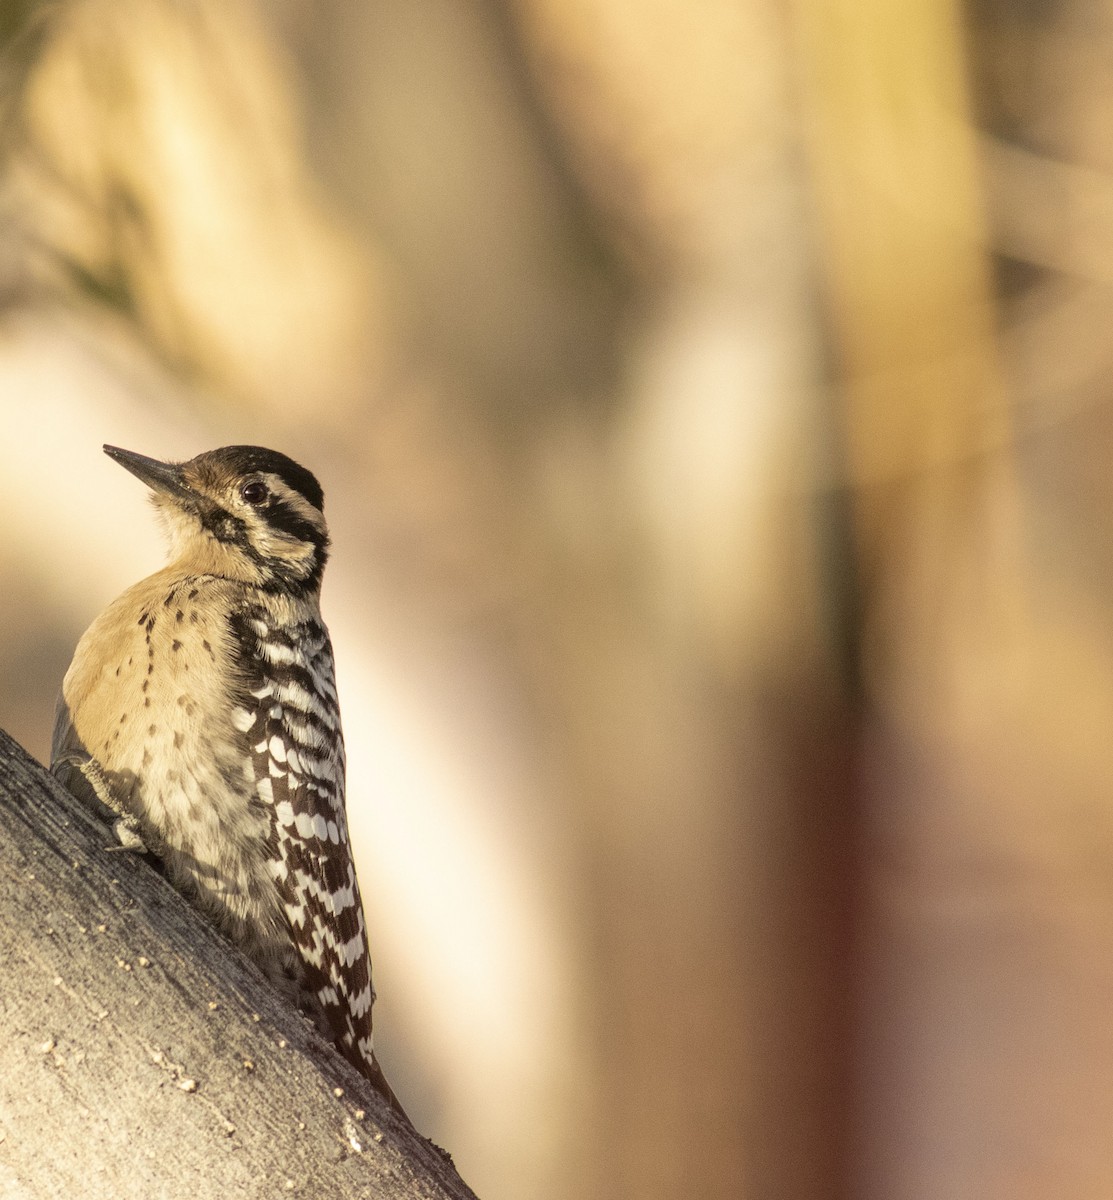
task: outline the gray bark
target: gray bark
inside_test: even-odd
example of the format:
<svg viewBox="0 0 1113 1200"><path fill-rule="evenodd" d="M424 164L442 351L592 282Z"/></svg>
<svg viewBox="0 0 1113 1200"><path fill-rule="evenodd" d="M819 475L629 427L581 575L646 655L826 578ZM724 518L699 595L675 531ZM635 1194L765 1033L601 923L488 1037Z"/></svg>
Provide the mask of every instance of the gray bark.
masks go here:
<svg viewBox="0 0 1113 1200"><path fill-rule="evenodd" d="M255 968L201 918L140 855L108 850L110 833L0 730L0 1198L72 1196L101 1200L305 1196L317 1199L367 1197L475 1200L447 1157L414 1131L270 986Z"/></svg>

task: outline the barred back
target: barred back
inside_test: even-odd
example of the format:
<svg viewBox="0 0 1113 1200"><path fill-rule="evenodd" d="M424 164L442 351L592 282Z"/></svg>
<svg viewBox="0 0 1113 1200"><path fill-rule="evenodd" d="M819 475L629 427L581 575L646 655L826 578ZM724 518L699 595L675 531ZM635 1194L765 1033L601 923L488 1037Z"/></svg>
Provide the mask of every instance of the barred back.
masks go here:
<svg viewBox="0 0 1113 1200"><path fill-rule="evenodd" d="M385 1088L373 1051L371 970L362 905L349 845L344 802L345 760L330 641L324 625L316 619L279 624L261 599L231 616L244 686L233 710L233 724L243 733L247 755L245 767L258 801L271 811L270 866L288 918L292 940L300 960L300 986L316 1020L354 1065Z"/></svg>

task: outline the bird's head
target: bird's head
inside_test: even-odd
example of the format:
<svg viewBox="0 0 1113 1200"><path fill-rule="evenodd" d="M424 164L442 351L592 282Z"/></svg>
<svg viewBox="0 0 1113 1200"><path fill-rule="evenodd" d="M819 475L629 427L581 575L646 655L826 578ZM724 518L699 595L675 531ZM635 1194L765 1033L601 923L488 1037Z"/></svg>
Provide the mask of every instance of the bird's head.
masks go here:
<svg viewBox="0 0 1113 1200"><path fill-rule="evenodd" d="M195 571L303 594L318 589L328 553L329 537L323 511L323 492L314 474L279 452L255 446L228 446L209 451L183 463L163 462L106 444L103 451L147 485L170 538L172 557Z"/></svg>

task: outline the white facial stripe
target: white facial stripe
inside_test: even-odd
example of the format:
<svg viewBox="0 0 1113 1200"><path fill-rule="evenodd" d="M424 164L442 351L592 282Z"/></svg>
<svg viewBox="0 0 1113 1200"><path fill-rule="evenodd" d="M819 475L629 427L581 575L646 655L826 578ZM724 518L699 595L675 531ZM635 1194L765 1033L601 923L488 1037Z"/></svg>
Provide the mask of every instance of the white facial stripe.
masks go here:
<svg viewBox="0 0 1113 1200"><path fill-rule="evenodd" d="M322 532L326 529L322 513L318 510L298 492L291 488L278 476L269 472L263 477L271 493L293 511L298 517Z"/></svg>
<svg viewBox="0 0 1113 1200"><path fill-rule="evenodd" d="M317 559L318 549L313 543L274 527L270 524L265 513L244 505L238 511L249 526L249 538L257 551L268 558L279 559L293 566L304 565L307 569ZM276 474L266 473L261 477L274 497L312 528L327 536L327 527L322 513L296 491L291 488Z"/></svg>

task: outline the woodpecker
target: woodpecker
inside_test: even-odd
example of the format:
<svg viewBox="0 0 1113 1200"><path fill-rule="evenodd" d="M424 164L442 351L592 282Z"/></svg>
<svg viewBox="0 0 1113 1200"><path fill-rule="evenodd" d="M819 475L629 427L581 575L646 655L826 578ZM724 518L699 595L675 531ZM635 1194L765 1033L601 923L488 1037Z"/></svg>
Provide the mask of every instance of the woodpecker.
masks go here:
<svg viewBox="0 0 1113 1200"><path fill-rule="evenodd" d="M121 846L155 853L170 880L316 1022L322 1031L401 1113L373 1052L371 968L363 910L349 843L345 811L345 758L330 639L319 610L320 587L329 547L321 486L312 473L283 454L256 446L226 446L181 463L163 462L106 444L104 452L148 486L171 545L170 564L122 593L83 634L64 680L53 736L51 769L69 790L111 818Z"/></svg>

